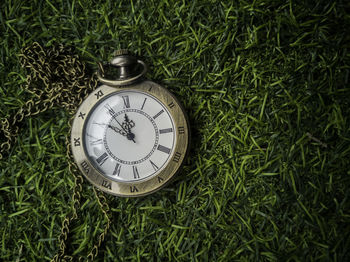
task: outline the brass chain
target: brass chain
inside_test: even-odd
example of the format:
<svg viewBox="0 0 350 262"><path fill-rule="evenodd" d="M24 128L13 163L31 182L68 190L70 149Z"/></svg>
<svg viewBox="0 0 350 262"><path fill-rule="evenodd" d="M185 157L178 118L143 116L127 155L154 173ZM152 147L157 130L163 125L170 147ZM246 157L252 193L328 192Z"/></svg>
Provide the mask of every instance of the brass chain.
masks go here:
<svg viewBox="0 0 350 262"><path fill-rule="evenodd" d="M4 141L0 143L0 159L4 158L4 153L8 154L17 137L21 123L28 117L34 116L56 106L65 108L72 117L72 119L77 108L88 94L97 87L97 80L96 76L88 77L86 73L86 67L77 54L73 54L73 48L61 45L54 45L44 49L39 43L35 42L30 46L23 49L20 55L20 65L28 70L28 74L26 78L26 84L22 87L34 97L27 101L13 116L1 119L0 136L5 137ZM72 214L67 215L62 222L61 234L58 238L59 242L59 250L51 261L73 261L73 257L66 254L67 245L67 241L70 231L70 225L72 221L78 218L77 210L79 209L82 189L83 178L80 174L72 158L69 136L66 137L67 157L70 172L74 178L74 186L72 200ZM99 236L97 242L87 256L88 260L93 260L97 255L100 247L110 227L111 222L109 213L109 207L105 196L94 188L94 192L99 205L106 221L105 227L103 231ZM79 257L79 260L87 260L83 257ZM71 120L68 127L71 128Z"/></svg>

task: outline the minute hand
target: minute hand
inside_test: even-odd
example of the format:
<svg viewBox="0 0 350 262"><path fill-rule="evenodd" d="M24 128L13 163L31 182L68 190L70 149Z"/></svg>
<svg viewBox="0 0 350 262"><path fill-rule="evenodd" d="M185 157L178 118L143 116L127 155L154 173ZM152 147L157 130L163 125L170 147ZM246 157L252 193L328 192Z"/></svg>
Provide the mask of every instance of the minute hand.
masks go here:
<svg viewBox="0 0 350 262"><path fill-rule="evenodd" d="M132 129L135 125L134 121L129 119L126 113L124 119L124 122L122 124L125 130L126 128L128 131L128 133L131 133L131 127Z"/></svg>
<svg viewBox="0 0 350 262"><path fill-rule="evenodd" d="M125 131L127 128L127 138L128 140L132 140L135 144L136 143L134 139L135 138L135 134L131 132L131 128L135 126L135 124L131 119L130 121L127 115L128 114L125 114L124 120L122 124L122 125Z"/></svg>

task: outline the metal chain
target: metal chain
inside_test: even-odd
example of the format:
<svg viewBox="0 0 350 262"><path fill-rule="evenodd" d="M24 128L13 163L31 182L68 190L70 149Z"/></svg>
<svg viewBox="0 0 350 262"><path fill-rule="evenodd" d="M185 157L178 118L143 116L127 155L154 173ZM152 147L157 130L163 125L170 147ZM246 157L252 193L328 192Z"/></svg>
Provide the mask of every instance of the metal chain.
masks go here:
<svg viewBox="0 0 350 262"><path fill-rule="evenodd" d="M105 237L108 233L110 226L111 223L109 206L106 198L102 192L95 189L97 188L93 187L94 192L97 200L107 222L102 233L99 235L97 245L96 243L90 252L87 257L89 261L90 259L92 262L97 255L98 255L98 251L105 238Z"/></svg>
<svg viewBox="0 0 350 262"><path fill-rule="evenodd" d="M60 249L51 261L55 262L60 261L74 261L73 257L65 254L67 245L66 244L69 232L70 232L69 227L71 222L78 217L76 210L80 207L81 192L82 188L83 178L73 160L69 138L67 137L66 141L67 149L67 158L68 160L70 173L73 174L75 181L73 192L72 202L73 208L73 212L70 216L66 216L62 224L61 233L59 237ZM110 227L111 222L109 212L109 206L105 197L102 192L98 192L93 186L94 193L103 214L106 220L107 221L103 232L99 235L97 244L94 245L87 257L88 260L93 261L98 254L98 250L107 234ZM83 257L79 257L79 261L83 261L85 259ZM69 125L71 128L71 123L73 119L72 117Z"/></svg>
<svg viewBox="0 0 350 262"><path fill-rule="evenodd" d="M21 123L28 117L34 116L43 112L55 106L62 107L67 110L69 114L73 116L77 108L88 94L97 87L97 80L96 76L88 77L86 73L86 67L77 54L73 54L73 48L61 45L54 45L48 48L43 48L39 43L35 42L30 46L23 49L20 58L20 65L28 70L28 74L26 78L26 83L23 87L33 98L29 100L13 115L9 117L1 119L0 136L5 137L4 142L0 142L0 159L4 158L4 153L8 153L15 141L19 131ZM62 223L61 233L58 238L59 242L59 250L51 261L74 261L73 257L66 254L67 245L67 241L70 231L70 225L72 221L78 218L77 211L80 206L83 178L77 168L72 158L69 136L66 137L67 153L67 158L70 172L74 178L74 182L72 208L72 214L67 215ZM100 247L110 227L109 207L106 198L101 192L97 192L94 187L95 196L107 222L103 231L99 236L97 242L87 256L88 260L93 260L97 255ZM79 261L85 258L79 257ZM71 120L68 125L71 127Z"/></svg>
<svg viewBox="0 0 350 262"><path fill-rule="evenodd" d="M90 78L85 75L85 64L81 62L78 56L71 53L73 49L58 45L45 49L39 44L35 42L30 46L22 50L22 54L19 56L21 67L28 69L29 73L26 78L26 84L22 87L34 97L29 100L11 117L1 119L1 126L0 130L5 140L0 145L1 152L0 159L3 159L3 153L8 152L15 141L19 131L19 126L25 118L39 114L56 105L65 108L71 115L75 109L97 83L96 77Z"/></svg>

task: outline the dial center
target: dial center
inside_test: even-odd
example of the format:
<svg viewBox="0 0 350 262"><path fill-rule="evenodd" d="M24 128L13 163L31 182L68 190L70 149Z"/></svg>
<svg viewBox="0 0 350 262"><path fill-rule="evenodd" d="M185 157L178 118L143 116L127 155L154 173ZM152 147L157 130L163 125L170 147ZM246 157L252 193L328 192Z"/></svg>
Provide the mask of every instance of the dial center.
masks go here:
<svg viewBox="0 0 350 262"><path fill-rule="evenodd" d="M133 133L128 133L126 137L127 137L128 140L134 140L135 136Z"/></svg>
<svg viewBox="0 0 350 262"><path fill-rule="evenodd" d="M105 128L103 142L106 149L110 156L118 162L122 164L133 165L141 163L149 158L157 148L159 141L159 130L153 118L143 111L136 109L125 109L114 114Z"/></svg>

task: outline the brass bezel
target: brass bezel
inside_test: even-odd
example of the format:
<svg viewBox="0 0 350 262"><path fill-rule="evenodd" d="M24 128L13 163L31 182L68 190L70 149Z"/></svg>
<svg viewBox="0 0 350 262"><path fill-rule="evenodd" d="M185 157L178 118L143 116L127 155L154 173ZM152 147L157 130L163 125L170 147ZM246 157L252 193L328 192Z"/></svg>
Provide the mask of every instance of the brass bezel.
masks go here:
<svg viewBox="0 0 350 262"><path fill-rule="evenodd" d="M178 100L168 91L159 85L149 80L147 80L127 86L118 86L114 87L107 85L102 85L91 93L80 106L73 121L71 132L71 147L74 159L83 175L95 186L101 190L114 195L126 197L134 197L146 195L154 192L166 185L177 172L187 154L189 146L189 127L186 114ZM144 181L137 181L133 183L127 182L120 182L110 179L99 172L90 161L84 150L83 139L84 125L91 111L98 102L105 97L113 93L121 91L140 91L154 96L166 107L173 118L176 138L173 152L170 159L165 167L158 174L151 178Z"/></svg>

